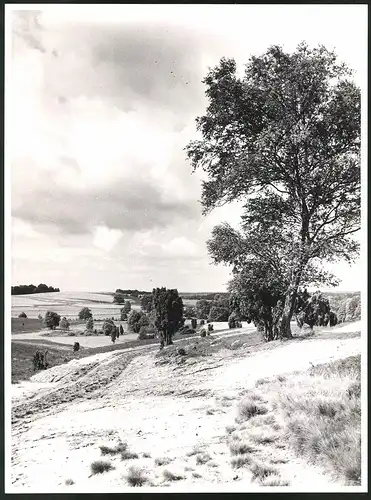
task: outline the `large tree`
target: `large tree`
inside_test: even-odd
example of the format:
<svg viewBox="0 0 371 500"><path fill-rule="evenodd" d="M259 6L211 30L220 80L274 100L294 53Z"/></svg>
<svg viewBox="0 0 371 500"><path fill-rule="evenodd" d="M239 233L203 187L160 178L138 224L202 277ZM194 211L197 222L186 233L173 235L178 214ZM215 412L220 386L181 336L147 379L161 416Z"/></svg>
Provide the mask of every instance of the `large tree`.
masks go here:
<svg viewBox="0 0 371 500"><path fill-rule="evenodd" d="M183 316L183 303L182 299L179 295L177 289L167 289L163 287L154 289L152 293L153 299L153 306L155 313L155 325L158 331L161 332L161 337L165 345L169 345L173 344L172 337L182 324Z"/></svg>
<svg viewBox="0 0 371 500"><path fill-rule="evenodd" d="M239 200L244 202L244 226L248 229L249 243L254 245L254 230L262 234L264 228L268 228L289 255L290 268L287 274L288 282L285 292L280 325L280 335L291 337L290 323L294 310L297 291L309 266L315 270L316 264L324 260L331 261L344 258L351 262L358 254L359 246L351 237L360 228L360 90L351 80L351 71L342 64L338 64L334 53L321 46L310 50L304 42L291 55L274 45L262 56L250 58L243 77L238 77L235 60L222 58L218 66L210 70L204 81L209 104L205 115L195 120L202 139L191 142L185 149L194 169L202 168L209 178L203 182L202 202L204 214L223 204ZM219 261L229 263L228 255Z"/></svg>

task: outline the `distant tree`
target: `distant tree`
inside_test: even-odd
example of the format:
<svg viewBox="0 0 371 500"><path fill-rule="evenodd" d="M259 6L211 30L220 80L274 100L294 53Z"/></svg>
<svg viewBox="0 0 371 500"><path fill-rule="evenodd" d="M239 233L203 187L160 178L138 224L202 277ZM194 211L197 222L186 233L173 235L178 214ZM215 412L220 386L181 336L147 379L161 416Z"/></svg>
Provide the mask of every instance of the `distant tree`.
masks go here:
<svg viewBox="0 0 371 500"><path fill-rule="evenodd" d="M161 334L161 339L165 345L172 345L172 338L174 334L182 324L183 314L183 302L176 289L157 288L152 291L153 299L153 305L155 312L155 325L157 329Z"/></svg>
<svg viewBox="0 0 371 500"><path fill-rule="evenodd" d="M346 321L353 321L358 318L358 311L356 316L356 314L355 314L358 307L360 307L360 296L353 296L346 301ZM360 313L360 309L359 312ZM360 318L360 314L359 315Z"/></svg>
<svg viewBox="0 0 371 500"><path fill-rule="evenodd" d="M121 324L120 325L119 330L119 334L122 335L124 334L124 330Z"/></svg>
<svg viewBox="0 0 371 500"><path fill-rule="evenodd" d="M125 295L121 293L116 291L113 298L113 302L117 304L124 304L126 300L126 296Z"/></svg>
<svg viewBox="0 0 371 500"><path fill-rule="evenodd" d="M147 315L141 311L136 310L132 310L129 315L128 318L128 326L129 330L135 333L139 333L139 331L142 326L146 326L149 324L149 320Z"/></svg>
<svg viewBox="0 0 371 500"><path fill-rule="evenodd" d="M129 314L131 310L132 306L131 308L131 303L128 299L127 301L125 301L123 309L126 314Z"/></svg>
<svg viewBox="0 0 371 500"><path fill-rule="evenodd" d="M228 325L230 329L233 329L237 327L238 321L239 319L237 314L234 310L230 315L228 319Z"/></svg>
<svg viewBox="0 0 371 500"><path fill-rule="evenodd" d="M111 330L111 333L110 334L112 343L115 343L115 341L117 337L117 326L116 328L115 324Z"/></svg>
<svg viewBox="0 0 371 500"><path fill-rule="evenodd" d="M197 316L197 314L196 307L188 305L184 307L184 313L183 311L184 318L190 319L192 318L196 318Z"/></svg>
<svg viewBox="0 0 371 500"><path fill-rule="evenodd" d="M19 318L27 318L27 316L25 312L21 312L18 317Z"/></svg>
<svg viewBox="0 0 371 500"><path fill-rule="evenodd" d="M346 308L347 300L345 297L344 299L340 301L338 308L337 313L338 322L341 323L346 321Z"/></svg>
<svg viewBox="0 0 371 500"><path fill-rule="evenodd" d="M196 329L197 325L197 320L196 318L192 318L191 321L191 325L192 329Z"/></svg>
<svg viewBox="0 0 371 500"><path fill-rule="evenodd" d="M87 320L93 316L91 310L87 307L83 307L80 311L78 315L78 318L81 320Z"/></svg>
<svg viewBox="0 0 371 500"><path fill-rule="evenodd" d="M126 321L128 319L128 315L125 311L124 308L121 308L120 311L120 317L121 321Z"/></svg>
<svg viewBox="0 0 371 500"><path fill-rule="evenodd" d="M146 313L150 313L152 309L152 295L150 295L146 294L145 296L144 294L140 300L140 303L142 311Z"/></svg>
<svg viewBox="0 0 371 500"><path fill-rule="evenodd" d="M79 351L80 347L80 346L79 342L75 342L73 346L73 351L75 352Z"/></svg>
<svg viewBox="0 0 371 500"><path fill-rule="evenodd" d="M230 314L229 303L229 298L217 295L212 303L208 317L209 321L223 322L227 321Z"/></svg>
<svg viewBox="0 0 371 500"><path fill-rule="evenodd" d="M212 303L212 300L201 299L197 301L195 306L196 310L197 318L206 320L208 318L210 311Z"/></svg>
<svg viewBox="0 0 371 500"><path fill-rule="evenodd" d="M246 243L244 255L247 260L257 240L252 237L257 229L268 228L280 240L279 245L287 249L290 265L279 326L280 336L291 337L290 322L294 312L297 293L309 265L316 266L323 260L331 261L344 258L350 262L358 255L359 244L351 237L360 227L360 90L350 78L351 72L342 64L338 64L335 54L322 46L312 49L302 42L293 53L285 53L280 46L272 46L260 57L251 57L242 76L238 76L236 62L232 59L222 58L218 66L210 69L204 81L209 102L205 115L195 120L202 139L190 142L186 151L194 169L201 169L209 176L203 183L202 203L205 215L218 206L239 200L244 202L244 232L251 236ZM234 249L225 247L225 255L217 251L217 262L231 264L229 255Z"/></svg>
<svg viewBox="0 0 371 500"><path fill-rule="evenodd" d="M86 322L86 328L88 331L92 331L94 328L94 321L92 317L89 317Z"/></svg>
<svg viewBox="0 0 371 500"><path fill-rule="evenodd" d="M46 326L52 330L54 330L58 325L59 327L60 319L61 319L60 315L55 312L49 311L47 311L45 315L44 322Z"/></svg>
<svg viewBox="0 0 371 500"><path fill-rule="evenodd" d="M63 317L60 321L60 325L59 323L60 329L65 330L69 330L70 324L66 317Z"/></svg>
<svg viewBox="0 0 371 500"><path fill-rule="evenodd" d="M103 324L102 329L104 335L109 336L111 335L115 328L115 325L113 321L114 320L108 319L106 320L105 320Z"/></svg>

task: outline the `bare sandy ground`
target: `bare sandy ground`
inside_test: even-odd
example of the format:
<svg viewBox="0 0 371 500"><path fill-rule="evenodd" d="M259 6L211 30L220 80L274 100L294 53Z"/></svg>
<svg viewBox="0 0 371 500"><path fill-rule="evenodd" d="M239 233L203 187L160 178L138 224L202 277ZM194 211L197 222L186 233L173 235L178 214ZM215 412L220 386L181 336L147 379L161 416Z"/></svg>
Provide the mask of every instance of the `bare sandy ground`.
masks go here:
<svg viewBox="0 0 371 500"><path fill-rule="evenodd" d="M13 395L13 412L28 410L23 418L15 419L12 430L11 485L6 492L117 492L130 491L125 477L130 466L135 465L146 468L152 491L206 491L218 487L219 491L256 491L260 488L252 481L248 469L231 469L225 427L233 424L240 392L253 386L258 378L309 368L311 363L316 364L361 353L361 338L342 339L310 339L281 345L272 351L268 349L247 355L238 351L224 352L199 360L189 358L183 363L160 364L154 353L143 353L130 360L120 351L101 354L53 368L35 375L30 382L17 385ZM298 491L337 491L337 486L318 469L293 457L290 450L280 450L289 461L289 467L283 467L283 477L290 481L290 487ZM120 456L108 458L116 468L108 473L91 476L90 465L92 461L101 459L99 444L116 444L118 440L127 441L130 450L138 454L138 459L121 461ZM189 455L195 447L199 447L211 455L212 460L204 464L197 464L195 455ZM164 481L163 469L167 469L183 477L178 482ZM165 456L172 462L165 466L156 466L154 459ZM106 384L92 391L88 390L92 383L106 377ZM71 487L64 484L67 478L75 481ZM347 331L358 327L355 323Z"/></svg>

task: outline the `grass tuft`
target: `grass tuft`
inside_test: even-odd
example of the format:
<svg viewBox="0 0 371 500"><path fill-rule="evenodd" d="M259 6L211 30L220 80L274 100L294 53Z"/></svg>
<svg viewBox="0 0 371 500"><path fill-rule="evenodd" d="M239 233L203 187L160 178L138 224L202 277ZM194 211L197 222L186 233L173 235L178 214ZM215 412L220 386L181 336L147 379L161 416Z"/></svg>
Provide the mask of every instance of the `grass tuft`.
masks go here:
<svg viewBox="0 0 371 500"><path fill-rule="evenodd" d="M65 484L66 485L72 485L76 483L71 479L66 479Z"/></svg>
<svg viewBox="0 0 371 500"><path fill-rule="evenodd" d="M206 453L201 453L196 456L196 462L198 465L202 465L210 461L211 459L210 455Z"/></svg>
<svg viewBox="0 0 371 500"><path fill-rule="evenodd" d="M269 411L265 406L257 404L248 397L244 399L239 403L238 408L238 416L240 420L248 420L257 415L261 415L265 414Z"/></svg>
<svg viewBox="0 0 371 500"><path fill-rule="evenodd" d="M241 468L250 465L251 461L251 459L249 456L245 455L238 455L234 457L233 457L231 461L231 464L233 468Z"/></svg>
<svg viewBox="0 0 371 500"><path fill-rule="evenodd" d="M290 485L289 481L280 479L278 478L269 478L268 476L268 478L264 480L261 482L262 486L281 487L288 486Z"/></svg>
<svg viewBox="0 0 371 500"><path fill-rule="evenodd" d="M168 481L178 481L184 479L184 476L177 474L174 473L166 469L163 472L164 479Z"/></svg>
<svg viewBox="0 0 371 500"><path fill-rule="evenodd" d="M232 440L229 446L231 454L234 455L240 455L250 453L254 453L252 452L256 451L254 447L251 444L244 442L233 440Z"/></svg>
<svg viewBox="0 0 371 500"><path fill-rule="evenodd" d="M130 467L126 476L126 480L128 481L129 485L135 487L142 486L149 481L144 470L138 467Z"/></svg>
<svg viewBox="0 0 371 500"><path fill-rule="evenodd" d="M159 457L155 459L155 463L157 466L161 466L170 464L172 460L166 457Z"/></svg>
<svg viewBox="0 0 371 500"><path fill-rule="evenodd" d="M129 450L125 450L121 452L121 460L126 460L135 459L139 458L139 455L137 453L128 451Z"/></svg>
<svg viewBox="0 0 371 500"><path fill-rule="evenodd" d="M102 455L115 455L121 453L127 449L127 443L123 442L118 443L115 447L113 447L103 445L99 447Z"/></svg>
<svg viewBox="0 0 371 500"><path fill-rule="evenodd" d="M279 471L276 468L269 466L261 464L255 463L251 468L252 475L253 475L252 479L261 481L268 477L269 476L275 475L279 475Z"/></svg>
<svg viewBox="0 0 371 500"><path fill-rule="evenodd" d="M99 460L91 463L91 471L93 475L100 474L114 469L113 465L109 462L107 461Z"/></svg>

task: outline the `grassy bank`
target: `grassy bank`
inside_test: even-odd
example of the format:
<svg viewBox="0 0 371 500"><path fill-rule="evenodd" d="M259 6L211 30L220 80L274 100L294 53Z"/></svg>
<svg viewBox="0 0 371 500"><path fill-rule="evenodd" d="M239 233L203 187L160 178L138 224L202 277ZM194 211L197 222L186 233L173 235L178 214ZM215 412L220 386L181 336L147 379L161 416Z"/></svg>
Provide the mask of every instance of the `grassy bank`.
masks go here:
<svg viewBox="0 0 371 500"><path fill-rule="evenodd" d="M359 485L361 481L361 397L360 374L360 356L353 356L346 359L314 367L303 373L297 373L258 381L255 390L246 391L238 407L238 414L235 425L227 429L232 465L236 468L247 467L256 481L263 485L282 485L287 483L285 476L292 463L287 463L285 450L290 449L300 458L319 467L343 485Z"/></svg>

